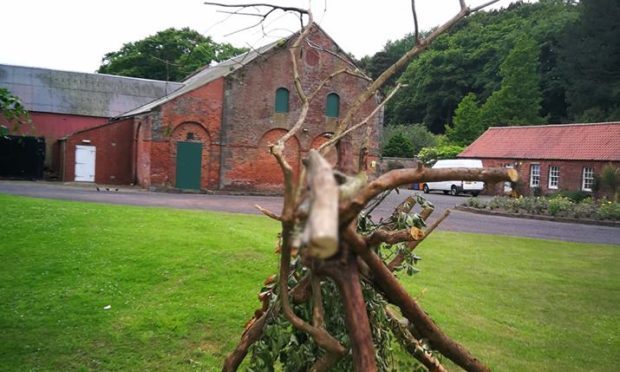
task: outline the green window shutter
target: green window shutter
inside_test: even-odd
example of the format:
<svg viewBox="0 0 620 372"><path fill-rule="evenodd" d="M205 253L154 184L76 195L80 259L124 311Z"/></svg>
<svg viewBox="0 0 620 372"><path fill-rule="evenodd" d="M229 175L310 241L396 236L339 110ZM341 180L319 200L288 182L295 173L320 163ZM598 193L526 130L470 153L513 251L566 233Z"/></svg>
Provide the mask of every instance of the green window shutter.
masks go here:
<svg viewBox="0 0 620 372"><path fill-rule="evenodd" d="M284 88L279 88L276 90L275 111L277 113L288 113L289 111L289 93L288 89Z"/></svg>
<svg viewBox="0 0 620 372"><path fill-rule="evenodd" d="M326 111L325 109L326 116L331 117L338 117L339 115L339 96L335 93L331 93L327 95L326 106Z"/></svg>

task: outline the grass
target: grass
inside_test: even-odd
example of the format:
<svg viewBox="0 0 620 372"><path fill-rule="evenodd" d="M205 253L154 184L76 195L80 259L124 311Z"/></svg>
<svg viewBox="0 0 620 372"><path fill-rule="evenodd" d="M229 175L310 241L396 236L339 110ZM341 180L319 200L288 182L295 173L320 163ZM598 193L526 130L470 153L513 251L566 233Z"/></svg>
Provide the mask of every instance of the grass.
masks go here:
<svg viewBox="0 0 620 372"><path fill-rule="evenodd" d="M142 208L46 200L0 195L0 370L218 370L225 355L236 345L245 322L258 305L256 295L264 278L276 270L277 258L273 251L278 225L264 217L153 208ZM581 244L469 234L436 232L419 249L421 272L404 283L443 329L496 370L615 370L620 363L620 280L618 273L620 246Z"/></svg>

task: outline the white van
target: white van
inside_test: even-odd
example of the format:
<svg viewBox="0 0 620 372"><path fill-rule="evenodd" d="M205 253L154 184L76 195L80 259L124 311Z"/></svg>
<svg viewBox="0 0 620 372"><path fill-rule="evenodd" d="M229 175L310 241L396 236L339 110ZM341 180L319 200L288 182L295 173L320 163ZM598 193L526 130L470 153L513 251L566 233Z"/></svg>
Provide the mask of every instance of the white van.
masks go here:
<svg viewBox="0 0 620 372"><path fill-rule="evenodd" d="M428 193L435 190L443 191L446 194L457 195L460 193L469 193L476 197L484 188L484 182L455 180L453 181L429 182L424 184L423 189L424 193ZM482 161L478 159L446 159L442 160L438 160L433 166L432 169L441 168L482 168Z"/></svg>

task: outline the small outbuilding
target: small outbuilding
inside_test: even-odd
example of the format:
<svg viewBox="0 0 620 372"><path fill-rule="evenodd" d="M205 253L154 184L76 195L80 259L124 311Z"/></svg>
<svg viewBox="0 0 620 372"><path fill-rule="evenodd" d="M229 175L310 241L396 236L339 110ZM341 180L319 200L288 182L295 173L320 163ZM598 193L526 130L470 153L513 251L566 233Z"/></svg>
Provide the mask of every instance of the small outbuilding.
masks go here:
<svg viewBox="0 0 620 372"><path fill-rule="evenodd" d="M484 167L508 167L517 169L520 176L517 191L523 194L530 194L539 191L544 194L557 192L561 190L592 192L595 175L599 174L604 166L610 163L616 167L620 167L620 122L526 126L491 127L457 156L461 158L470 158L481 159ZM492 193L501 193L511 191L509 184L488 191Z"/></svg>

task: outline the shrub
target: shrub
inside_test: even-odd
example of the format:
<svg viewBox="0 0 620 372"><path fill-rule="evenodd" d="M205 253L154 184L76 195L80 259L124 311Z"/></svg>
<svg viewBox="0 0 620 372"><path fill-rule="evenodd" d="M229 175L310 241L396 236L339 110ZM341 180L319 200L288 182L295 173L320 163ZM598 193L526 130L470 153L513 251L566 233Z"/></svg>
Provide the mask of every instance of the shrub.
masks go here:
<svg viewBox="0 0 620 372"><path fill-rule="evenodd" d="M533 214L544 214L548 206L547 198L530 196L531 197L525 197L518 199L519 207L524 210L528 213Z"/></svg>
<svg viewBox="0 0 620 372"><path fill-rule="evenodd" d="M486 206L486 205L480 198L476 197L470 197L467 202L467 206L474 208L480 209L484 209Z"/></svg>
<svg viewBox="0 0 620 372"><path fill-rule="evenodd" d="M563 190L556 193L551 196L552 198L559 197L564 197L569 199L573 202L575 203L579 203L585 199L590 197L591 195L590 193L583 191L571 191Z"/></svg>
<svg viewBox="0 0 620 372"><path fill-rule="evenodd" d="M595 218L597 214L598 205L594 203L592 198L588 197L575 204L572 211L575 218Z"/></svg>
<svg viewBox="0 0 620 372"><path fill-rule="evenodd" d="M616 220L620 220L620 203L604 200L600 205L597 212L597 218L601 219Z"/></svg>
<svg viewBox="0 0 620 372"><path fill-rule="evenodd" d="M549 199L548 204L548 211L550 215L555 216L565 216L569 215L574 205L572 201L565 197L560 196Z"/></svg>

